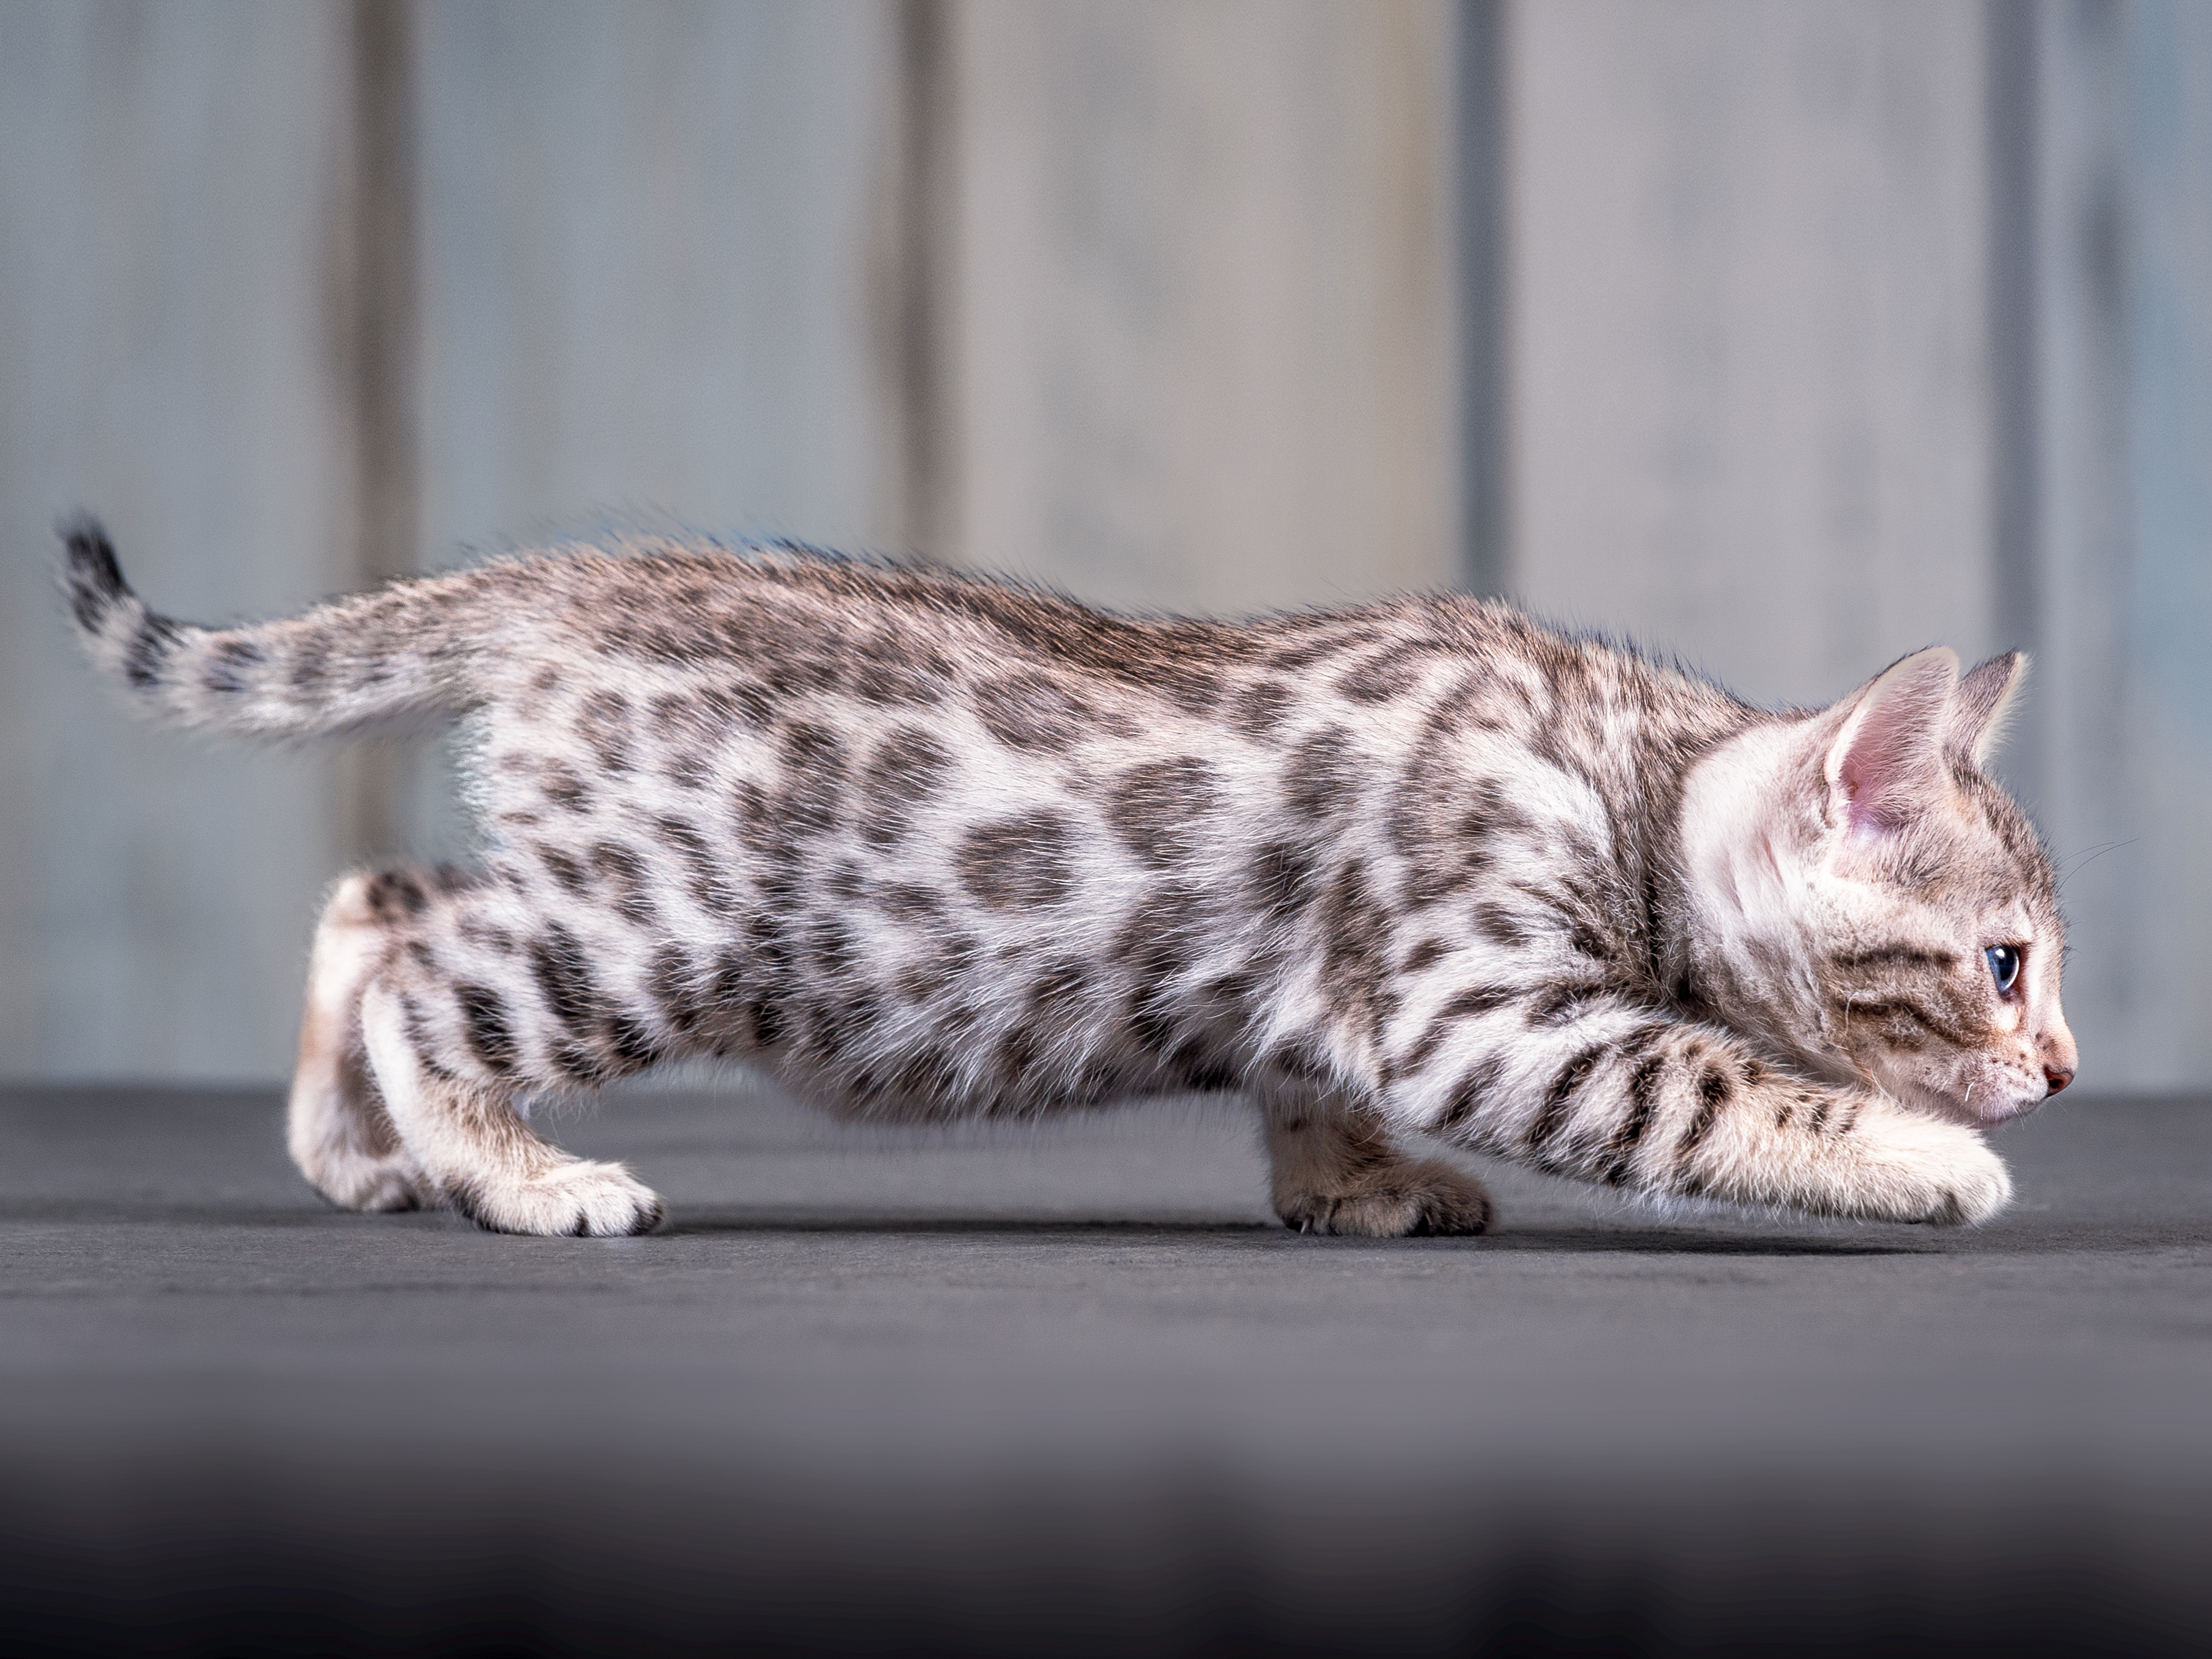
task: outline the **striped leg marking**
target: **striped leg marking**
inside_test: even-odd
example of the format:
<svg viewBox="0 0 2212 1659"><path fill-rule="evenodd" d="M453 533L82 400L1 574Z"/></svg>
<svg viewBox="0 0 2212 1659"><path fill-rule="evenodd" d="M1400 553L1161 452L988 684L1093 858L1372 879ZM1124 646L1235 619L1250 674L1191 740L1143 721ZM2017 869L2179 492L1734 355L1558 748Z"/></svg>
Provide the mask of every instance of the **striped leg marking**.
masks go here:
<svg viewBox="0 0 2212 1659"><path fill-rule="evenodd" d="M2010 1198L2006 1170L1973 1130L1913 1112L1874 1092L1834 1087L1779 1072L1723 1029L1680 1021L1618 999L1589 999L1564 1022L1546 1006L1487 1002L1418 1041L1422 1073L1399 1079L1389 1103L1392 1115L1474 1149L1559 1175L1659 1195L1699 1198L1839 1217L1948 1224L1987 1220Z"/></svg>

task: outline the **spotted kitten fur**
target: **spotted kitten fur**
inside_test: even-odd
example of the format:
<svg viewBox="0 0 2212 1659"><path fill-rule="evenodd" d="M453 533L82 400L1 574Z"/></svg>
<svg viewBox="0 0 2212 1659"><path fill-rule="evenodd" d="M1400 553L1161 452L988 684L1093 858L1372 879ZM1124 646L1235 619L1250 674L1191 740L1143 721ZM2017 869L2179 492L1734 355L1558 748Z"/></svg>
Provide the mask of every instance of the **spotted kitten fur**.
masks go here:
<svg viewBox="0 0 2212 1659"><path fill-rule="evenodd" d="M366 1210L448 1204L490 1229L609 1236L650 1231L662 1206L623 1166L571 1158L536 1135L518 1107L690 1054L743 1059L834 1111L932 1120L1045 1114L1157 1093L1237 1090L1260 1109L1279 1215L1294 1228L1363 1236L1481 1232L1492 1206L1448 1147L1633 1191L1901 1221L1978 1222L2007 1201L2008 1176L1976 1129L2030 1109L2072 1078L2051 867L2024 816L1981 769L2021 659L2001 656L1964 678L1948 649L1914 653L1825 712L1769 714L1619 647L1548 632L1501 605L1445 595L1240 623L1120 618L1038 592L945 573L668 543L516 562L395 585L284 621L218 630L152 616L125 584L106 537L88 520L66 530L73 611L91 653L145 708L182 723L275 738L355 733L464 715L474 723L474 801L491 842L479 866L352 874L336 887L317 933L289 1124L295 1160L334 1203Z"/></svg>

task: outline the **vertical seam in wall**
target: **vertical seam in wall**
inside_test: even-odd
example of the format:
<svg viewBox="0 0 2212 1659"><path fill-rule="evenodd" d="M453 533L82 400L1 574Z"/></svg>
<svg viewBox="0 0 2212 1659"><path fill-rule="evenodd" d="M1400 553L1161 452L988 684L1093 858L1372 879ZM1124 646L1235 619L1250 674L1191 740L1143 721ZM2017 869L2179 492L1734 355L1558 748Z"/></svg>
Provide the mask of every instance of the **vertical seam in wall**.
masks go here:
<svg viewBox="0 0 2212 1659"><path fill-rule="evenodd" d="M1999 646L2033 649L2039 644L2042 622L2037 465L2039 380L2036 344L2037 43L2035 8L2015 0L1985 0L1989 231L1990 392L1992 401L1991 620Z"/></svg>
<svg viewBox="0 0 2212 1659"><path fill-rule="evenodd" d="M957 294L957 126L953 0L902 0L898 15L902 122L899 175L898 385L905 532L915 547L928 556L946 560L957 556L958 428L953 373L953 307Z"/></svg>
<svg viewBox="0 0 2212 1659"><path fill-rule="evenodd" d="M351 371L356 489L356 585L374 586L420 568L420 458L417 413L420 271L416 176L416 16L413 0L354 0L351 19L355 161L353 184ZM346 756L350 808L340 830L351 859L388 856L399 849L408 769L404 753L387 744L360 746Z"/></svg>
<svg viewBox="0 0 2212 1659"><path fill-rule="evenodd" d="M1456 46L1458 264L1461 316L1462 577L1468 589L1479 594L1504 594L1513 577L1508 539L1508 313L1505 259L1509 124L1506 58L1507 0L1460 0Z"/></svg>

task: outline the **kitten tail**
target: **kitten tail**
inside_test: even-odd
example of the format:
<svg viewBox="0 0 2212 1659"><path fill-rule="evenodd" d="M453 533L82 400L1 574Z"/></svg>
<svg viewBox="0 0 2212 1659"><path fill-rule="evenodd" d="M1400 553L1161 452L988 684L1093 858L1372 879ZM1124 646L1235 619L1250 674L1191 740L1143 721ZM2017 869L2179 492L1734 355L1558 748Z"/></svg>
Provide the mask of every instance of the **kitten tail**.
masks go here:
<svg viewBox="0 0 2212 1659"><path fill-rule="evenodd" d="M179 623L151 611L130 586L102 526L91 515L77 515L57 527L67 553L60 577L83 648L97 667L128 690L133 707L172 723L278 739L414 729L465 709L477 700L466 681L467 653L433 629L427 638L397 626L408 606L396 590L338 601L293 618L223 629Z"/></svg>

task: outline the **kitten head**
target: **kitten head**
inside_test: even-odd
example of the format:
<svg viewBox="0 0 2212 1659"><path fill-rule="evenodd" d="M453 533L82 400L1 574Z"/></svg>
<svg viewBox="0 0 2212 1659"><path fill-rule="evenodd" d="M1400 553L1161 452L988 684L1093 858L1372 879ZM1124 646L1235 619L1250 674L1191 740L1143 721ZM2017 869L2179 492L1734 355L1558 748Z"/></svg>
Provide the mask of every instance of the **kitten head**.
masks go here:
<svg viewBox="0 0 2212 1659"><path fill-rule="evenodd" d="M1954 653L1937 647L1907 657L1822 714L1729 747L1747 751L1694 776L1685 828L1706 920L1701 974L1719 986L1717 1002L1821 1070L1870 1083L1907 1104L1975 1122L1996 1122L2032 1108L2072 1080L2077 1054L2059 1001L2063 937L2051 865L2026 815L1982 769L2026 665L2016 653L1992 659L1961 679ZM1715 833L1742 838L1732 848L1714 846Z"/></svg>

